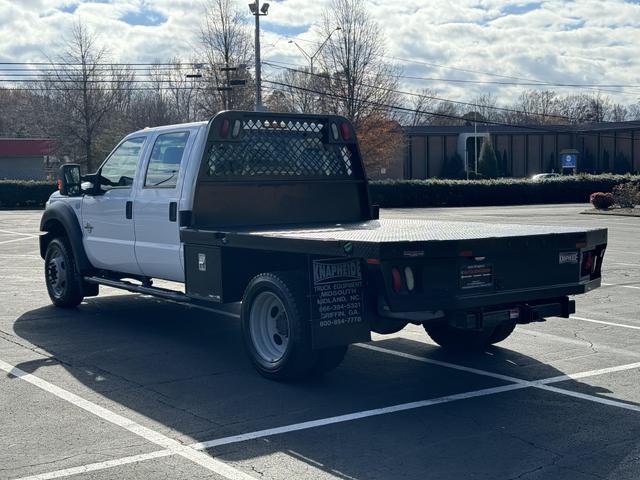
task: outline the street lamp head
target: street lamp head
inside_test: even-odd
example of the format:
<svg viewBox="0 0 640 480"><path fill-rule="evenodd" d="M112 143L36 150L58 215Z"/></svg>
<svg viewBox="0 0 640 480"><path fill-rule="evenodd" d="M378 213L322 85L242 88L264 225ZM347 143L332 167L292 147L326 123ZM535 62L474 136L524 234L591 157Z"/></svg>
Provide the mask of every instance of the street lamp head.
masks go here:
<svg viewBox="0 0 640 480"><path fill-rule="evenodd" d="M270 5L269 3L264 3L261 8L260 11L263 13L261 14L267 15Z"/></svg>
<svg viewBox="0 0 640 480"><path fill-rule="evenodd" d="M251 12L253 15L257 14L258 9L257 7L257 3L255 2L253 2L247 5L249 6Z"/></svg>

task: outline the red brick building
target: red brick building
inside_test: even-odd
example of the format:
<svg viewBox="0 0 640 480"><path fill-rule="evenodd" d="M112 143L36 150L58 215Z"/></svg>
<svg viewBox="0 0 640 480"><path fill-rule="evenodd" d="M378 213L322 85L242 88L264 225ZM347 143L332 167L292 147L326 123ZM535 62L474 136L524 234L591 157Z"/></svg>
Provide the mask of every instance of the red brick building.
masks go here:
<svg viewBox="0 0 640 480"><path fill-rule="evenodd" d="M34 138L0 138L0 179L41 180L47 179L58 166L58 160L53 156L54 148L54 143L52 139Z"/></svg>

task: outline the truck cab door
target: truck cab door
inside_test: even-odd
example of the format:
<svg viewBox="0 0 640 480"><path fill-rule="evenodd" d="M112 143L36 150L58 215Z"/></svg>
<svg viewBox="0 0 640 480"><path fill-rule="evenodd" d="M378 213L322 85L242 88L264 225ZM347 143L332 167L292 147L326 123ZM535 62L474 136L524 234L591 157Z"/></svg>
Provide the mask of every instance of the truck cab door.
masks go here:
<svg viewBox="0 0 640 480"><path fill-rule="evenodd" d="M145 135L126 139L115 149L103 164L100 171L103 180L100 185L101 193L96 195L84 195L82 202L82 217L83 243L88 258L94 267L131 274L141 274L135 255L135 236L133 218L133 204L134 182L146 140Z"/></svg>
<svg viewBox="0 0 640 480"><path fill-rule="evenodd" d="M184 281L184 273L180 235L179 208L186 163L196 133L186 130L159 134L155 139L149 160L134 202L135 252L138 263L144 275L151 277L180 282Z"/></svg>

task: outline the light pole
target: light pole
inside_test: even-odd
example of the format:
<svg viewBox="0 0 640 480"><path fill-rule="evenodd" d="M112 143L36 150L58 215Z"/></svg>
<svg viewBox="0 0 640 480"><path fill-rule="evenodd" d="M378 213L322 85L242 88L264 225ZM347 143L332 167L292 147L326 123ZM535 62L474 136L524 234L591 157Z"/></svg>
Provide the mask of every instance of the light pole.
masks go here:
<svg viewBox="0 0 640 480"><path fill-rule="evenodd" d="M304 50L298 43L290 39L288 43L293 44L297 47L310 62L310 73L313 74L314 72L314 62L316 58L322 50L331 37L336 31L341 30L341 27L336 27L327 37L315 52L311 55Z"/></svg>
<svg viewBox="0 0 640 480"><path fill-rule="evenodd" d="M478 111L474 112L474 141L475 145L474 149L475 157L475 170L476 178L477 180L478 166L478 151L477 130L477 112Z"/></svg>
<svg viewBox="0 0 640 480"><path fill-rule="evenodd" d="M264 3L260 8L260 0L256 0L249 4L249 8L255 19L255 60L256 102L255 111L263 111L262 103L261 84L261 70L260 47L260 16L266 16L268 13L269 3Z"/></svg>

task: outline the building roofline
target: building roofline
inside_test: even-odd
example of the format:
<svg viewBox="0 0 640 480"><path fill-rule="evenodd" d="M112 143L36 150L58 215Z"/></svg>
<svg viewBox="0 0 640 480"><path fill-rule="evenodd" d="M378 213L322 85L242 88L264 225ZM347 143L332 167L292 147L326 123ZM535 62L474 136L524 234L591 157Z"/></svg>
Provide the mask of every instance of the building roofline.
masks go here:
<svg viewBox="0 0 640 480"><path fill-rule="evenodd" d="M570 125L555 124L551 125L535 125L531 124L521 125L487 125L479 123L477 127L478 133L493 133L497 134L502 133L522 133L539 134L546 133L550 134L557 133L574 133L615 130L629 130L640 129L640 120L617 122L604 122L588 124ZM448 134L452 135L457 134L474 132L474 125L426 125L424 126L402 126L403 130L408 134Z"/></svg>

